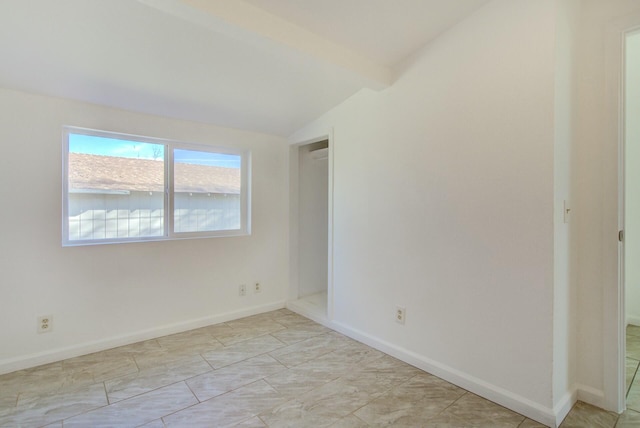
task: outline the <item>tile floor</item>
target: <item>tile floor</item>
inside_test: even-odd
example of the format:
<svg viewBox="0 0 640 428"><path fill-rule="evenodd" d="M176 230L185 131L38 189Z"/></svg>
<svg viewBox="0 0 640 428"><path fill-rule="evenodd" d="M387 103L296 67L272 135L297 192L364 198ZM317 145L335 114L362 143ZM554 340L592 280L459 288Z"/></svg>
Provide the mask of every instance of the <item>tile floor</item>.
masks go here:
<svg viewBox="0 0 640 428"><path fill-rule="evenodd" d="M640 327L629 325L626 334L627 340L626 367L627 409L623 414L619 416L614 413L608 412L583 403L576 404L561 426L561 428L578 428L587 427L616 428L640 428L640 373L638 370L640 363Z"/></svg>
<svg viewBox="0 0 640 428"><path fill-rule="evenodd" d="M542 425L371 348L348 338L287 310L272 312L130 345L0 376L0 427L241 427L364 427L368 426L534 428ZM578 402L561 427L640 427L640 413L630 410L620 417ZM634 375L640 361L640 344L636 353L629 354L629 384L635 385ZM630 397L630 408L640 409L640 394ZM636 333L640 343L640 328Z"/></svg>

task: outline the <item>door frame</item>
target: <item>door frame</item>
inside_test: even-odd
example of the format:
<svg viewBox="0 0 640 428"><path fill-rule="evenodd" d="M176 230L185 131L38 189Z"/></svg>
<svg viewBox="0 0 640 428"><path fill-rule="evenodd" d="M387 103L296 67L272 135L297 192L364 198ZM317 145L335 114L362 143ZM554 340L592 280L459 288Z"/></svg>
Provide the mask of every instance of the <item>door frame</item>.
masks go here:
<svg viewBox="0 0 640 428"><path fill-rule="evenodd" d="M625 107L625 48L627 35L640 29L640 14L633 14L607 25L605 43L605 80L606 108L605 150L603 150L604 191L603 200L603 256L604 270L603 311L604 381L603 390L604 397L603 407L621 413L626 409L625 378L626 330L624 266L624 241L618 241L618 232L625 229ZM608 193L607 189L617 189Z"/></svg>
<svg viewBox="0 0 640 428"><path fill-rule="evenodd" d="M328 141L328 189L327 200L328 204L327 241L327 308L326 319L313 319L321 323L331 322L334 318L334 232L334 153L335 149L334 145L333 128L326 133L306 140L292 143L289 148L289 246L290 250L289 255L290 268L289 273L289 284L288 301L297 300L299 296L299 263L298 250L299 228L299 147L323 141Z"/></svg>

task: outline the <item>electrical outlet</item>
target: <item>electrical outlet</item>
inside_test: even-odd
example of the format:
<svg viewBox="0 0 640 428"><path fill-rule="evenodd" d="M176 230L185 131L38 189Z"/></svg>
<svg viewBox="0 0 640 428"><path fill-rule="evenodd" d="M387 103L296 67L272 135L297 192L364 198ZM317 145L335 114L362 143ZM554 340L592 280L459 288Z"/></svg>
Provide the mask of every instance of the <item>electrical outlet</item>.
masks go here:
<svg viewBox="0 0 640 428"><path fill-rule="evenodd" d="M53 316L51 315L45 315L47 316L42 316L37 318L37 332L40 333L47 333L52 331L53 327Z"/></svg>
<svg viewBox="0 0 640 428"><path fill-rule="evenodd" d="M403 307L397 306L396 309L396 313L395 318L397 323L405 325L406 309Z"/></svg>
<svg viewBox="0 0 640 428"><path fill-rule="evenodd" d="M239 287L239 296L246 296L246 286L245 284L241 284Z"/></svg>
<svg viewBox="0 0 640 428"><path fill-rule="evenodd" d="M256 293L260 293L261 291L261 284L258 282L257 281L254 285L254 292Z"/></svg>

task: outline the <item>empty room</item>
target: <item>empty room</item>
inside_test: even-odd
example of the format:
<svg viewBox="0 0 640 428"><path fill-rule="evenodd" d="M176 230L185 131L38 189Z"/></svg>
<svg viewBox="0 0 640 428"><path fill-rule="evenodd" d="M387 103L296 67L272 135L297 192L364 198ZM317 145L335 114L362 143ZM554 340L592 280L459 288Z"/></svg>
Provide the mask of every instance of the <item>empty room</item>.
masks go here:
<svg viewBox="0 0 640 428"><path fill-rule="evenodd" d="M640 283L635 283L634 153L640 152L633 113L638 104L635 48L640 22L640 2L629 0L0 0L0 219L5 226L0 237L0 427L369 427L640 427L636 302Z"/></svg>

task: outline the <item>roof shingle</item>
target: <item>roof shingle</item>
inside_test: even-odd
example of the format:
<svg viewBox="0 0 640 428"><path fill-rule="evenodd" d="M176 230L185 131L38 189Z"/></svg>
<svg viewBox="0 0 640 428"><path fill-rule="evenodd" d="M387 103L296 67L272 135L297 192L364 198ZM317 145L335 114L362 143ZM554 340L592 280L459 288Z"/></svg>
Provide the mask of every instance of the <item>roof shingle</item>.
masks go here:
<svg viewBox="0 0 640 428"><path fill-rule="evenodd" d="M147 191L164 191L164 163L158 160L118 157L75 153L69 153L69 190ZM175 163L174 169L175 183L175 192L214 193L239 194L241 181L240 169L183 163Z"/></svg>

